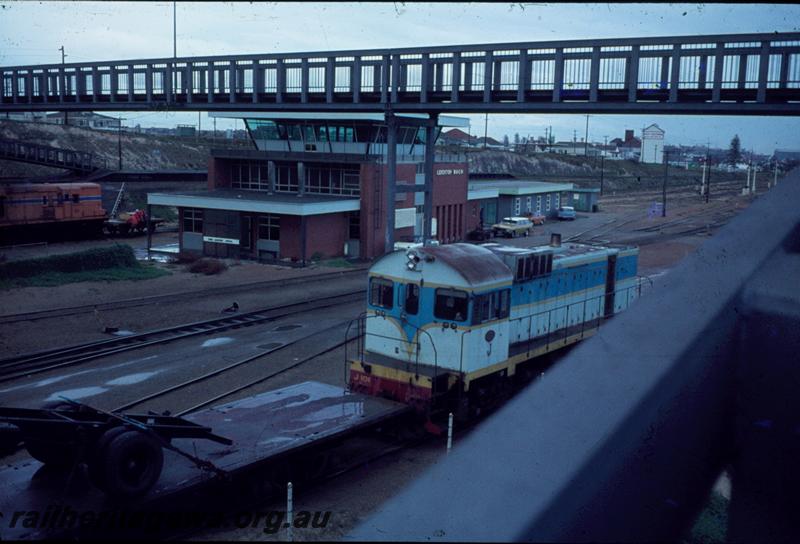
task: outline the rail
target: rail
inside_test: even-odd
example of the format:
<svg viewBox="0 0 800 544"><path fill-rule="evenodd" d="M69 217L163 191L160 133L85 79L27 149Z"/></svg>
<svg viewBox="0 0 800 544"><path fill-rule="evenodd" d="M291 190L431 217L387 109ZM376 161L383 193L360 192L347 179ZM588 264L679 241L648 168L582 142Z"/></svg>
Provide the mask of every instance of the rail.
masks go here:
<svg viewBox="0 0 800 544"><path fill-rule="evenodd" d="M791 541L800 530L795 489L786 483L799 481L797 417L800 407L795 385L800 379L796 355L800 349L800 210L800 172L794 171L668 273L655 279L655 290L609 322L597 335L579 344L566 358L453 447L448 456L386 503L348 537L355 540L392 540L680 541L707 499L712 485L724 468L729 468L732 489L726 541Z"/></svg>
<svg viewBox="0 0 800 544"><path fill-rule="evenodd" d="M113 111L149 109L303 111L383 111L388 107L397 112L641 112L800 115L800 33L766 33L507 43L385 49L122 60L0 67L0 111L108 110Z"/></svg>

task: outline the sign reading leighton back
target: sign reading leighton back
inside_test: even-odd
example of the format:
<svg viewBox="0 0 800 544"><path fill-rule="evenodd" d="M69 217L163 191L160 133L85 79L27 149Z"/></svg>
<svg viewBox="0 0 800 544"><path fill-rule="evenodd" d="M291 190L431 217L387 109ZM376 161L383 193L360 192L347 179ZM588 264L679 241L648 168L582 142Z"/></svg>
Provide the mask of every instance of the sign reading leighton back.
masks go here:
<svg viewBox="0 0 800 544"><path fill-rule="evenodd" d="M203 241L211 243L218 243L232 245L239 245L240 241L236 239L223 238L219 237L207 236L203 236Z"/></svg>

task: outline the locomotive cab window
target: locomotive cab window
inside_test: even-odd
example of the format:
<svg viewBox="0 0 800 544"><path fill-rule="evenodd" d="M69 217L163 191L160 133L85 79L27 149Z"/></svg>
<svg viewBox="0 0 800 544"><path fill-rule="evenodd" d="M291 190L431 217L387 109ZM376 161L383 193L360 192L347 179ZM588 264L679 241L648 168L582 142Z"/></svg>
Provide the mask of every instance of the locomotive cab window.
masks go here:
<svg viewBox="0 0 800 544"><path fill-rule="evenodd" d="M390 309L393 307L393 284L391 281L381 278L372 278L370 281L370 304L374 306Z"/></svg>
<svg viewBox="0 0 800 544"><path fill-rule="evenodd" d="M417 315L419 306L419 301L420 289L418 285L414 284L405 284L405 301L404 308L406 313L412 315Z"/></svg>
<svg viewBox="0 0 800 544"><path fill-rule="evenodd" d="M80 199L80 195L78 194L74 194L73 193L72 198L73 203L78 203Z"/></svg>
<svg viewBox="0 0 800 544"><path fill-rule="evenodd" d="M448 320L463 321L467 318L468 312L468 297L467 292L449 289L440 288L436 290L435 298L434 315L436 318Z"/></svg>

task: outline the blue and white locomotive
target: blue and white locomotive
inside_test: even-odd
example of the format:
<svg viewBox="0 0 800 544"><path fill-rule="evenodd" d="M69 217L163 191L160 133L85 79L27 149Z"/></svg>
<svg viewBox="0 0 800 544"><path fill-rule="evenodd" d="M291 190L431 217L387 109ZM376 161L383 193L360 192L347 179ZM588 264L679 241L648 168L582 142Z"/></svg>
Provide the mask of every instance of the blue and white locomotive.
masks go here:
<svg viewBox="0 0 800 544"><path fill-rule="evenodd" d="M489 405L509 389L511 380L532 359L576 342L595 333L602 321L627 308L639 293L637 270L638 247L607 247L574 243L561 244L557 234L549 245L525 249L491 243L480 245L462 244L422 247L387 254L370 267L368 303L364 326L364 339L358 357L349 361L351 390L392 399L412 405L427 414L440 410L455 410L463 416Z"/></svg>

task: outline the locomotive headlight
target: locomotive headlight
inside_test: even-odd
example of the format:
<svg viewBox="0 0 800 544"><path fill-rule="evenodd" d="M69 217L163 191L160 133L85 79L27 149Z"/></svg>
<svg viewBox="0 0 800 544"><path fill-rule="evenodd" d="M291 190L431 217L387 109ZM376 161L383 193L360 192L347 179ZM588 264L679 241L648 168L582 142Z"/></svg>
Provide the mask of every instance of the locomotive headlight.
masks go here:
<svg viewBox="0 0 800 544"><path fill-rule="evenodd" d="M409 250L406 254L408 260L407 261L406 265L409 270L418 270L419 265L421 261L421 257L417 252L413 250Z"/></svg>

